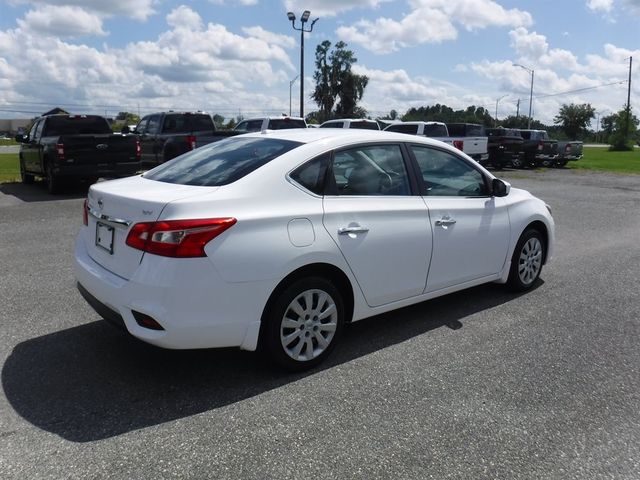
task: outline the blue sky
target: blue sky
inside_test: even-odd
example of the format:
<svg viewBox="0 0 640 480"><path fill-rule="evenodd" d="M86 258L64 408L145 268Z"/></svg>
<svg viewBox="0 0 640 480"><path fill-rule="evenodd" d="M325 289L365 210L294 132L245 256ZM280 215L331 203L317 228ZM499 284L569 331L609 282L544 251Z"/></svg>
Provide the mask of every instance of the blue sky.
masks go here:
<svg viewBox="0 0 640 480"><path fill-rule="evenodd" d="M372 117L383 115L393 109L403 114L408 108L441 103L456 108L482 104L494 114L498 98L498 117L514 114L520 98L520 113L527 113L531 75L514 62L534 70L534 117L550 124L562 103L590 103L603 115L621 109L626 101L628 58L634 56L632 103L637 115L640 104L640 33L640 0L269 0L203 0L197 1L141 0L7 0L0 3L0 118L28 117L59 104L76 113L99 113L111 116L123 110L145 113L166 109L199 109L229 117L289 113L289 82L299 74L300 34L292 29L285 12L292 10L298 17L306 8L319 18L312 33L305 36L305 98L313 90L314 48L322 40L346 41L358 58L356 71L370 78L362 103ZM293 83L293 113L299 112L299 82ZM305 113L317 108L310 99L305 100Z"/></svg>

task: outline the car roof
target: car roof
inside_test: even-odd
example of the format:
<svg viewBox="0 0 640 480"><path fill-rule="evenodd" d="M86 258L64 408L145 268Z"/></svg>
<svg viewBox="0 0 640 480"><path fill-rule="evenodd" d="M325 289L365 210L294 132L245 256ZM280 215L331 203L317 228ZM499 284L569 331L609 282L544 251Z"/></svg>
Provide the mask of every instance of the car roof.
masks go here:
<svg viewBox="0 0 640 480"><path fill-rule="evenodd" d="M262 137L293 141L308 144L319 142L323 142L332 146L338 146L352 143L369 142L405 142L418 143L439 146L447 145L442 142L428 138L401 133L376 130L342 129L285 129L281 130L268 130L261 132L256 132L248 133L242 136Z"/></svg>
<svg viewBox="0 0 640 480"><path fill-rule="evenodd" d="M281 120L285 119L296 120L304 120L304 119L300 117L286 116L265 116L261 117L257 117L247 118L240 121L251 121L268 119L269 120Z"/></svg>

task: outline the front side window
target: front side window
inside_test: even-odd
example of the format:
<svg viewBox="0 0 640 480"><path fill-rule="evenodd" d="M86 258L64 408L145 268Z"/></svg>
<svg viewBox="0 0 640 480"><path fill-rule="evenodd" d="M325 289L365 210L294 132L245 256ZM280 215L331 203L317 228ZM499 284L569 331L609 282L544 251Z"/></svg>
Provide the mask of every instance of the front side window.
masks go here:
<svg viewBox="0 0 640 480"><path fill-rule="evenodd" d="M301 144L297 142L268 138L254 138L232 137L192 151L163 164L144 174L144 178L169 183L186 185L207 186L220 186L232 183L254 171L272 160L297 147Z"/></svg>
<svg viewBox="0 0 640 480"><path fill-rule="evenodd" d="M159 115L153 115L149 117L149 119L145 133L150 134L156 134L159 132L160 126L160 120L161 116Z"/></svg>
<svg viewBox="0 0 640 480"><path fill-rule="evenodd" d="M423 179L425 195L432 196L451 196L474 197L487 195L487 190L483 174L462 159L451 153L433 148L413 145L411 149L415 157Z"/></svg>
<svg viewBox="0 0 640 480"><path fill-rule="evenodd" d="M331 174L331 180L333 184L334 194L341 195L361 196L377 195L410 195L409 181L403 158L401 149L399 145L372 145L339 151L335 153Z"/></svg>

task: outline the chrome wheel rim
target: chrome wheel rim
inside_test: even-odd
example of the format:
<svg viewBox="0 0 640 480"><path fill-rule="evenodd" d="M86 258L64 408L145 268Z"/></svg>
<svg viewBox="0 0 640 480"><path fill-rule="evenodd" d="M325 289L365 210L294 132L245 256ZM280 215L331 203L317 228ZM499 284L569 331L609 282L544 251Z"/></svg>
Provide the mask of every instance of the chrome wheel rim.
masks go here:
<svg viewBox="0 0 640 480"><path fill-rule="evenodd" d="M328 348L334 337L337 328L338 314L334 299L325 291L317 289L311 289L301 293L289 304L281 321L280 332L281 345L288 356L297 361L308 361L319 356Z"/></svg>
<svg viewBox="0 0 640 480"><path fill-rule="evenodd" d="M518 271L519 279L524 285L528 285L535 281L541 269L542 263L542 243L536 236L527 240L521 250L519 258Z"/></svg>

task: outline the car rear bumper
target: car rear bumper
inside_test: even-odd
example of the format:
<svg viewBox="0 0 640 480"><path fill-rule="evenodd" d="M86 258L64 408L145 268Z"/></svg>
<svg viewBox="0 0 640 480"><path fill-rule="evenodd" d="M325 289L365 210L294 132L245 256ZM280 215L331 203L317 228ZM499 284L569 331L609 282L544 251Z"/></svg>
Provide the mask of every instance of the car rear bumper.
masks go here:
<svg viewBox="0 0 640 480"><path fill-rule="evenodd" d="M220 278L208 258L176 260L147 254L131 279L125 279L112 273L94 261L89 255L82 236L78 235L75 248L74 269L80 293L99 315L112 323L122 326L132 335L144 341L164 348L179 349L238 347L248 350L256 350L262 310L271 291L271 282L227 283ZM161 330L148 328L139 323L140 315L151 317L161 326Z"/></svg>

